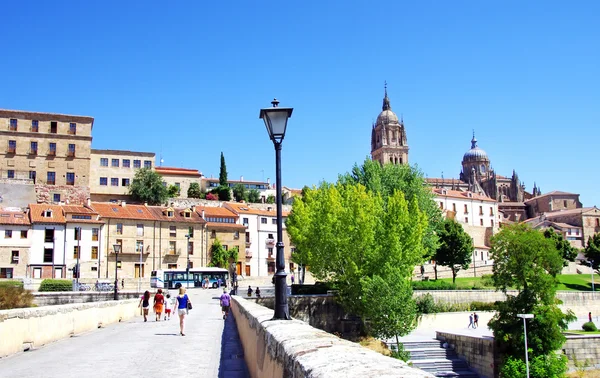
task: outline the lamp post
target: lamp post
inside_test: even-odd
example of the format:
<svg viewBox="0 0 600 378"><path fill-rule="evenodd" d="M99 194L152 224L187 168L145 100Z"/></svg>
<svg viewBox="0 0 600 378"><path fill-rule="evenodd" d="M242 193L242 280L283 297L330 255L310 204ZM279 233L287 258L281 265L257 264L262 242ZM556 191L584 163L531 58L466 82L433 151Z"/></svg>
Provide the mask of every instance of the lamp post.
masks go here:
<svg viewBox="0 0 600 378"><path fill-rule="evenodd" d="M123 247L119 244L113 244L113 249L115 253L115 273L114 294L114 300L118 300L119 299L118 294L118 279L117 275L118 269L118 255L121 251L121 247Z"/></svg>
<svg viewBox="0 0 600 378"><path fill-rule="evenodd" d="M187 288L189 288L189 277L190 261L189 256L190 248L190 244L189 240L191 236L189 233L185 235L185 236L187 240L187 247L186 245L187 251L187 255L186 272L186 276Z"/></svg>
<svg viewBox="0 0 600 378"><path fill-rule="evenodd" d="M80 290L79 284L80 268L79 259L80 261L80 247L81 231L81 227L75 227L75 231L77 236L77 253L76 272L76 276L77 290Z"/></svg>
<svg viewBox="0 0 600 378"><path fill-rule="evenodd" d="M517 314L517 317L523 319L524 329L525 350L526 370L526 377L529 378L529 370L528 357L527 336L526 323L526 319L530 319L534 318L534 314Z"/></svg>
<svg viewBox="0 0 600 378"><path fill-rule="evenodd" d="M263 119L270 138L274 144L276 155L276 197L277 219L276 267L275 280L275 302L274 319L281 319L290 320L289 311L287 300L287 290L284 254L282 223L282 192L281 169L281 152L282 144L285 134L288 120L291 116L293 108L278 108L279 102L275 99L271 102L272 107L268 108L264 108L260 110L259 118Z"/></svg>
<svg viewBox="0 0 600 378"><path fill-rule="evenodd" d="M593 296L595 291L594 282L594 273L593 264L593 260L588 260L588 261L590 265L591 271L591 276L592 290L592 294Z"/></svg>

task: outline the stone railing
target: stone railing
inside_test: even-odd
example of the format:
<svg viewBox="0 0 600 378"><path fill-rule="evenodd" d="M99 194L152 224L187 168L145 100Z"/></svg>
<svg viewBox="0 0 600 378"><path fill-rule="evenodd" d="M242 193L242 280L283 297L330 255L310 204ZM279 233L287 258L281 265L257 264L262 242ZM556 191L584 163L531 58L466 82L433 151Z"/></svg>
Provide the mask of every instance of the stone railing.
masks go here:
<svg viewBox="0 0 600 378"><path fill-rule="evenodd" d="M109 324L132 318L139 312L138 305L139 299L130 299L126 300L73 304L9 310L0 310L0 357L2 357L41 346L70 336L102 327Z"/></svg>
<svg viewBox="0 0 600 378"><path fill-rule="evenodd" d="M237 296L232 298L232 308L243 348L245 360L252 378L272 377L276 378L285 377L294 378L309 377L434 377L424 371L410 367L402 361L385 356L310 326L299 320L272 320L274 311Z"/></svg>
<svg viewBox="0 0 600 378"><path fill-rule="evenodd" d="M499 357L497 356L493 337L463 335L454 333L436 331L436 339L447 342L449 347L455 350L459 357L464 358L471 368L476 371L479 376L483 378L492 378L498 376Z"/></svg>
<svg viewBox="0 0 600 378"><path fill-rule="evenodd" d="M34 297L34 304L38 306L65 305L63 304L83 303L109 301L113 300L114 294L112 291L103 291L101 292L89 291L83 292L37 292L33 293ZM139 300L143 293L133 292L119 292L119 299L131 299L136 298Z"/></svg>

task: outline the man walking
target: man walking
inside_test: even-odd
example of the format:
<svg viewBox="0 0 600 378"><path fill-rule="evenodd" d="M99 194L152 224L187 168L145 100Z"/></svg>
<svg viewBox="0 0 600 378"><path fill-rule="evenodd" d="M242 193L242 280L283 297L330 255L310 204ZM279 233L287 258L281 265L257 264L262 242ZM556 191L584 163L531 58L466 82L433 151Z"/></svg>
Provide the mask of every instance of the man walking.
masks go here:
<svg viewBox="0 0 600 378"><path fill-rule="evenodd" d="M469 323L468 328L474 328L474 321L473 314L470 314L469 317Z"/></svg>
<svg viewBox="0 0 600 378"><path fill-rule="evenodd" d="M474 311L473 315L474 321L474 328L478 328L478 321L479 317Z"/></svg>
<svg viewBox="0 0 600 378"><path fill-rule="evenodd" d="M223 293L220 298L220 303L222 310L223 315L223 319L226 319L228 315L230 307L230 303L231 299L230 295L227 293L226 288L223 288Z"/></svg>

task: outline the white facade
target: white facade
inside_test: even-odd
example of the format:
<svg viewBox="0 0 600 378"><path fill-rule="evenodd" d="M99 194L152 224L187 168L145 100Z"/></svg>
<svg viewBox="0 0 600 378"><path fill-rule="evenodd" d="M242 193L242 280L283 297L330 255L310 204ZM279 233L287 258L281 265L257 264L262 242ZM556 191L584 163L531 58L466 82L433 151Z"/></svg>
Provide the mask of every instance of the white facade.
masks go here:
<svg viewBox="0 0 600 378"><path fill-rule="evenodd" d="M30 255L30 265L32 278L42 278L44 270L52 269L53 274L52 277L57 278L67 278L65 266L65 246L66 242L65 233L65 224L45 224L32 224L32 231Z"/></svg>
<svg viewBox="0 0 600 378"><path fill-rule="evenodd" d="M77 263L77 256L75 252L78 246L80 251L79 262L80 278L100 278L102 260L107 261L101 249L102 232L103 224L75 223L67 223L65 232L66 238L65 248L66 252L66 265L68 270L67 278L73 278L73 269ZM80 240L76 240L76 228L81 228L81 235Z"/></svg>

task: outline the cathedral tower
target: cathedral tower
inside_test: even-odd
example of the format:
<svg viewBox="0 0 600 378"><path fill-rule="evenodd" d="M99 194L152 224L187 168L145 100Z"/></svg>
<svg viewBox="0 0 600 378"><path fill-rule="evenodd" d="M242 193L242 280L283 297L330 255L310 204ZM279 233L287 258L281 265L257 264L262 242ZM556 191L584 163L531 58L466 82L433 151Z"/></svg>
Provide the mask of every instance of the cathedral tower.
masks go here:
<svg viewBox="0 0 600 378"><path fill-rule="evenodd" d="M372 126L371 147L371 154L372 160L376 160L383 164L389 163L396 164L408 164L408 154L409 148L407 144L407 140L403 120L399 120L396 114L392 111L389 99L387 93L387 85L386 83L382 109L376 121Z"/></svg>

